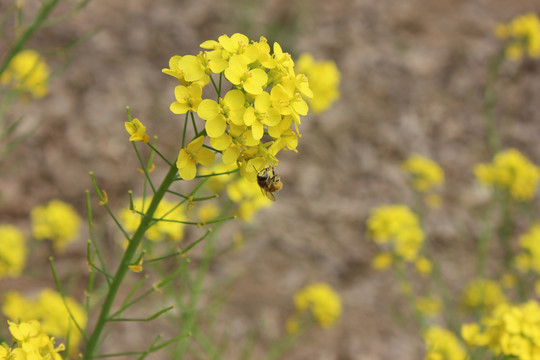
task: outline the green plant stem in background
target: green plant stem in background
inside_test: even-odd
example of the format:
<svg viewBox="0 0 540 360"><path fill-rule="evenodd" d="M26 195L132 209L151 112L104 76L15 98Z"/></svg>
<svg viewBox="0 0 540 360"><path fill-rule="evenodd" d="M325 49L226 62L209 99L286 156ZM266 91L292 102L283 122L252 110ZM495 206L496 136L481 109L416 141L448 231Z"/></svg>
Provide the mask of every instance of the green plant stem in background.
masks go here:
<svg viewBox="0 0 540 360"><path fill-rule="evenodd" d="M177 168L172 166L154 195L148 209L137 230L131 239L110 285L108 292L101 309L97 322L87 343L83 359L88 360L93 359L97 351L97 346L105 326L109 319L110 312L116 296L125 276L129 269L128 265L131 265L136 252L146 231L151 223L155 212L159 204L167 191L175 179L177 172Z"/></svg>
<svg viewBox="0 0 540 360"><path fill-rule="evenodd" d="M17 40L11 49L5 57L0 67L0 77L6 69L13 58L23 47L26 42L30 39L33 34L44 22L47 18L49 14L54 8L57 4L59 0L51 0L44 3L40 11L33 22L29 26L24 32Z"/></svg>
<svg viewBox="0 0 540 360"><path fill-rule="evenodd" d="M489 67L486 87L484 93L484 106L483 111L486 124L486 139L489 150L493 157L501 148L501 142L496 123L495 116L496 90L495 89L497 80L499 76L500 68L505 58L505 48L503 48L492 60Z"/></svg>

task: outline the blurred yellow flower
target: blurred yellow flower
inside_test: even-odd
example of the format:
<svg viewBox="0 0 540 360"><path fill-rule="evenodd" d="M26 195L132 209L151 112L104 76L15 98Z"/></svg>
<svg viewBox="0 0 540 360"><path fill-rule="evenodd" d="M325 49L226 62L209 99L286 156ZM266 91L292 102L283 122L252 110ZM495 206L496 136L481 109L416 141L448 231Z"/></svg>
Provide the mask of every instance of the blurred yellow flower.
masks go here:
<svg viewBox="0 0 540 360"><path fill-rule="evenodd" d="M295 69L298 73L305 74L309 80L309 86L308 99L312 92L312 97L308 100L311 108L314 113L318 114L323 112L329 108L340 96L339 87L341 75L334 61L316 61L310 54L304 53L298 58Z"/></svg>
<svg viewBox="0 0 540 360"><path fill-rule="evenodd" d="M30 49L20 51L14 56L8 67L0 77L0 84L9 85L17 91L26 92L30 93L33 98L41 98L47 95L49 91L48 84L50 71L45 61L39 53Z"/></svg>
<svg viewBox="0 0 540 360"><path fill-rule="evenodd" d="M525 272L532 268L536 273L540 274L540 223L534 223L528 230L528 231L519 238L519 242L520 246L524 251L518 255L515 259L517 266Z"/></svg>
<svg viewBox="0 0 540 360"><path fill-rule="evenodd" d="M498 187L507 190L514 199L526 201L532 199L535 195L540 177L540 168L533 164L516 149L509 149L495 155L493 163L489 164L480 164L475 166L474 172L479 181L485 185Z"/></svg>
<svg viewBox="0 0 540 360"><path fill-rule="evenodd" d="M254 216L260 209L271 206L272 201L262 194L261 190L257 183L253 183L242 177L240 177L229 183L226 188L228 196L232 201L238 204L237 215L243 220L247 222L251 222Z"/></svg>
<svg viewBox="0 0 540 360"><path fill-rule="evenodd" d="M378 254L377 254L371 263L372 267L377 270L385 270L389 268L392 264L393 260L393 257L391 253L386 252L382 252Z"/></svg>
<svg viewBox="0 0 540 360"><path fill-rule="evenodd" d="M372 210L371 214L367 221L368 236L373 239L376 243L388 246L390 251L399 257L410 262L415 261L422 246L424 241L424 233L420 225L418 217L406 205L390 205L388 206L382 206Z"/></svg>
<svg viewBox="0 0 540 360"><path fill-rule="evenodd" d="M155 242L164 240L171 241L179 241L183 239L184 235L184 230L185 224L177 221L186 221L185 208L182 206L175 208L176 204L171 202L166 199L162 199L157 208L154 214L154 218L159 219L164 217L165 221L158 221L148 229L145 235L149 240ZM142 216L126 207L121 210L119 216L120 221L125 230L129 233L134 233L137 229L140 223ZM149 207L151 199L147 198L145 202L142 198L136 198L133 201L134 210L141 212L145 212Z"/></svg>
<svg viewBox="0 0 540 360"><path fill-rule="evenodd" d="M66 308L67 304L71 313L81 328L85 329L87 320L86 313L76 300L70 297L65 298L66 304L65 306L61 295L57 292L50 289L44 289L40 294L36 300L29 300L23 297L19 293L12 291L6 293L4 302L2 305L2 312L8 318L13 320L28 321L36 319L41 323L41 331L51 336L67 339L69 335L70 342L75 353L82 337L72 320Z"/></svg>
<svg viewBox="0 0 540 360"><path fill-rule="evenodd" d="M416 270L422 275L427 275L431 274L433 266L433 264L430 260L423 256L417 259L415 263Z"/></svg>
<svg viewBox="0 0 540 360"><path fill-rule="evenodd" d="M462 328L462 334L470 348L485 347L490 350L492 354L498 358L533 359L538 359L540 356L540 306L535 300L531 300L521 305L514 305L506 303L499 304L489 315L484 317L479 324L468 324Z"/></svg>
<svg viewBox="0 0 540 360"><path fill-rule="evenodd" d="M341 299L338 294L328 285L324 283L315 283L304 288L294 295L294 303L297 310L300 314L308 310L318 324L325 328L332 326L341 317L342 309Z"/></svg>
<svg viewBox="0 0 540 360"><path fill-rule="evenodd" d="M483 278L479 278L470 282L467 286L462 297L462 302L465 307L471 309L490 309L498 305L507 301L505 296L499 284L495 281Z"/></svg>
<svg viewBox="0 0 540 360"><path fill-rule="evenodd" d="M4 277L10 277L14 278L19 276L25 264L27 251L24 237L20 230L18 230L15 226L9 225L0 225L0 279Z"/></svg>
<svg viewBox="0 0 540 360"><path fill-rule="evenodd" d="M511 60L518 60L522 58L524 54L528 54L532 58L540 58L540 21L538 17L535 13L530 12L524 15L518 16L511 20L511 22L507 24L498 24L495 30L496 35L500 38L510 40L505 49L506 57Z"/></svg>
<svg viewBox="0 0 540 360"><path fill-rule="evenodd" d="M33 235L36 240L43 240L47 239L52 241L55 251L63 251L68 244L77 238L81 221L76 211L71 205L55 199L50 201L47 205L34 207L31 212L32 227Z"/></svg>
<svg viewBox="0 0 540 360"><path fill-rule="evenodd" d="M463 360L467 359L467 354L457 337L450 331L438 326L432 326L424 332L423 336L426 346L426 353L425 360Z"/></svg>
<svg viewBox="0 0 540 360"><path fill-rule="evenodd" d="M443 305L441 298L434 296L436 297L418 297L415 301L415 305L417 310L421 313L427 316L433 317L441 313Z"/></svg>
<svg viewBox="0 0 540 360"><path fill-rule="evenodd" d="M404 171L410 175L414 189L421 193L428 193L437 187L441 186L444 182L444 172L438 164L432 160L424 156L418 154L414 154L409 156L402 166Z"/></svg>

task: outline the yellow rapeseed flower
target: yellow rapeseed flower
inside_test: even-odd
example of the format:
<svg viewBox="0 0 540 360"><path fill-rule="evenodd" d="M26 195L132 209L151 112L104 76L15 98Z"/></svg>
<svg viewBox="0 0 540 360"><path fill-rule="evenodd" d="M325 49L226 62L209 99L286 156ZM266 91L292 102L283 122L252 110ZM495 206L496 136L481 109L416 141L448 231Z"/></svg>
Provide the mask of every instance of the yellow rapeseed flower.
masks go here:
<svg viewBox="0 0 540 360"><path fill-rule="evenodd" d="M159 219L163 217L166 221L160 221L151 226L145 233L146 238L154 242L166 240L176 242L182 240L184 236L184 230L185 224L176 221L186 221L185 208L182 206L175 208L176 204L171 202L166 199L162 199L157 208L153 217ZM129 233L134 233L137 229L141 220L141 214L132 211L128 207L121 209L119 216L120 221L125 230ZM134 198L133 203L134 209L139 212L145 212L148 208L150 204L150 198L143 202L143 198Z"/></svg>
<svg viewBox="0 0 540 360"><path fill-rule="evenodd" d="M87 319L85 310L80 306L76 300L70 297L65 297L65 306L61 295L57 292L50 289L44 289L36 300L29 300L23 297L18 292L8 292L2 305L2 311L5 316L12 320L29 321L35 319L39 321L41 325L41 331L49 335L66 339L69 337L72 348L75 354L82 338L66 308L67 304L71 313L79 325L82 329L86 328Z"/></svg>
<svg viewBox="0 0 540 360"><path fill-rule="evenodd" d="M4 277L12 277L14 278L19 276L25 264L27 250L24 237L20 230L18 230L15 226L9 225L0 225L0 279Z"/></svg>
<svg viewBox="0 0 540 360"><path fill-rule="evenodd" d="M197 170L196 164L198 164L209 166L213 164L215 155L211 150L203 147L204 136L200 136L191 142L184 148L180 150L176 164L180 176L185 180L190 180L196 177Z"/></svg>
<svg viewBox="0 0 540 360"><path fill-rule="evenodd" d="M404 171L410 174L413 187L418 192L426 194L443 184L444 180L444 173L441 167L434 161L424 156L418 154L414 154L409 156L402 166L403 166Z"/></svg>
<svg viewBox="0 0 540 360"><path fill-rule="evenodd" d="M505 49L505 54L508 59L513 60L520 60L525 53L532 58L540 59L540 21L538 17L535 13L530 12L524 15L519 16L513 19L507 24L498 24L495 31L498 37L509 41Z"/></svg>
<svg viewBox="0 0 540 360"><path fill-rule="evenodd" d="M463 360L467 359L467 354L457 337L450 331L438 326L432 326L424 332L423 336L426 346L426 355L424 359L429 360Z"/></svg>
<svg viewBox="0 0 540 360"><path fill-rule="evenodd" d="M434 296L435 297L418 297L415 301L415 306L418 311L426 316L432 317L436 316L440 314L443 306L442 299L438 297Z"/></svg>
<svg viewBox="0 0 540 360"><path fill-rule="evenodd" d="M237 214L239 218L247 222L251 222L256 212L265 207L269 207L272 203L267 197L263 195L259 186L255 183L249 182L246 178L238 177L237 179L229 183L226 188L228 196L234 203L238 204Z"/></svg>
<svg viewBox="0 0 540 360"><path fill-rule="evenodd" d="M320 326L327 328L331 326L337 322L341 316L342 310L342 306L340 296L328 285L324 283L315 283L305 287L294 295L294 301L295 307L299 313L309 312Z"/></svg>
<svg viewBox="0 0 540 360"><path fill-rule="evenodd" d="M46 63L40 54L33 50L27 49L19 52L11 61L8 67L0 77L0 83L6 85L10 86L18 91L26 92L30 93L33 98L41 98L47 95L49 91L48 84L50 71Z"/></svg>
<svg viewBox="0 0 540 360"><path fill-rule="evenodd" d="M531 162L516 149L509 149L495 155L493 163L489 164L480 164L474 167L474 173L481 183L501 188L507 190L514 199L525 201L530 200L534 197L537 189L537 185L540 178L540 168L535 165Z"/></svg>
<svg viewBox="0 0 540 360"><path fill-rule="evenodd" d="M54 338L49 338L40 328L40 323L34 319L29 321L17 323L8 321L9 329L13 339L14 343L10 348L5 344L0 345L0 359L5 360L39 360L43 359L50 360L61 360L62 358L58 352L66 349L63 344L55 348L54 345Z"/></svg>
<svg viewBox="0 0 540 360"><path fill-rule="evenodd" d="M32 226L33 235L36 240L52 240L55 251L62 251L71 242L76 240L79 230L81 220L74 208L70 205L59 200L51 200L47 205L34 207L31 212Z"/></svg>
<svg viewBox="0 0 540 360"><path fill-rule="evenodd" d="M129 139L131 141L140 141L144 143L148 143L149 139L149 137L146 133L146 127L136 118L135 117L132 121L126 122L125 123L125 127L128 133L131 135Z"/></svg>
<svg viewBox="0 0 540 360"><path fill-rule="evenodd" d="M540 223L535 223L530 227L528 231L519 238L519 243L521 247L525 252L518 255L527 258L527 270L531 268L539 274L540 274ZM522 268L524 268L523 263L525 259L519 259L518 257L517 261L521 261Z"/></svg>
<svg viewBox="0 0 540 360"><path fill-rule="evenodd" d="M540 305L535 300L530 300L522 305L514 305L506 303L501 304L494 308L492 312L483 318L479 324L468 324L462 328L462 334L469 347L474 348L487 348L496 358L535 359L540 358Z"/></svg>
<svg viewBox="0 0 540 360"><path fill-rule="evenodd" d="M467 285L462 297L462 303L466 308L478 310L489 309L506 302L506 298L498 282L492 280L481 278L479 278L472 281Z"/></svg>
<svg viewBox="0 0 540 360"><path fill-rule="evenodd" d="M295 69L298 73L305 74L309 80L309 87L313 95L308 99L311 109L317 114L321 113L328 109L340 96L339 86L341 75L334 61L316 61L310 54L304 53L298 58Z"/></svg>
<svg viewBox="0 0 540 360"><path fill-rule="evenodd" d="M371 238L377 243L387 246L392 253L408 262L416 260L424 241L424 233L420 225L418 217L406 205L390 205L379 207L373 210L367 221L368 235Z"/></svg>

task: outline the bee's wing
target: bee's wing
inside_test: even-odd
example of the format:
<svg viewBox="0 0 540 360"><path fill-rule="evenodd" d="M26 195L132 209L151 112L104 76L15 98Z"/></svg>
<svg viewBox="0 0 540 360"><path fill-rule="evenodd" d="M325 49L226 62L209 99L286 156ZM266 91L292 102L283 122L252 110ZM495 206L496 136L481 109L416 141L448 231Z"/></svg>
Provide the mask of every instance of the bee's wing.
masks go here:
<svg viewBox="0 0 540 360"><path fill-rule="evenodd" d="M275 201L276 200L274 194L266 189L262 188L261 189L262 193L269 199L272 201Z"/></svg>

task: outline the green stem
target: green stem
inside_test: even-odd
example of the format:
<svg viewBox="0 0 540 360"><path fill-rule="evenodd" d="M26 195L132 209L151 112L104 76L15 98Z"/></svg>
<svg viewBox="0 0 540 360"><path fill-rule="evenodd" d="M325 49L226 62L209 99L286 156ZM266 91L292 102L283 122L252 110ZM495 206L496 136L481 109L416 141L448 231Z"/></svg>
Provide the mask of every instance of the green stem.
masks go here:
<svg viewBox="0 0 540 360"><path fill-rule="evenodd" d="M124 278L129 269L128 267L132 262L135 252L140 244L158 206L168 189L173 182L177 174L177 168L172 166L154 195L150 205L137 230L133 236L129 244L119 265L113 280L110 285L108 292L103 304L96 324L91 336L88 340L83 358L85 360L89 360L93 359L96 353L99 340L106 324L109 319L109 315L113 304Z"/></svg>
<svg viewBox="0 0 540 360"><path fill-rule="evenodd" d="M22 49L24 45L31 37L36 30L41 26L48 16L49 14L57 4L59 0L51 0L43 5L42 9L38 14L36 18L33 22L17 40L13 46L10 51L5 57L3 62L0 66L0 76L6 70L9 64L15 55Z"/></svg>
<svg viewBox="0 0 540 360"><path fill-rule="evenodd" d="M494 155L501 149L501 141L497 129L495 117L495 110L496 94L495 89L501 65L505 58L505 49L503 48L492 60L490 63L486 88L484 94L484 116L486 123L486 138L488 147L492 155Z"/></svg>

